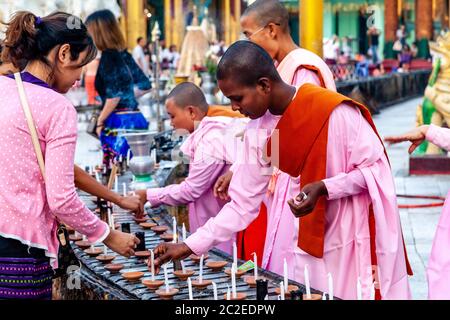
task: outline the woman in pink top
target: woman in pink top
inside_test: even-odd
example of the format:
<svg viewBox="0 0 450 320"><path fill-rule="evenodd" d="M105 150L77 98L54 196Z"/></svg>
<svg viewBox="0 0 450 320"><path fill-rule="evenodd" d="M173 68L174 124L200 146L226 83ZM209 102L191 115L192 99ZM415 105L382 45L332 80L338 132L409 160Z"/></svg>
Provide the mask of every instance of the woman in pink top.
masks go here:
<svg viewBox="0 0 450 320"><path fill-rule="evenodd" d="M51 297L52 268L57 266L58 241L56 236L57 220L69 225L79 232L87 236L91 243L103 242L113 250L125 256L132 256L134 245L140 241L131 235L112 230L85 206L77 195L74 183L74 157L77 133L77 111L61 93L66 93L80 77L82 68L95 57L97 51L81 20L77 29L67 22L74 18L68 14L58 12L42 18L28 12L18 12L7 26L5 48L2 53L2 60L12 62L16 68L25 59L28 63L22 75L26 97L29 102L45 161L46 177L42 177L19 96L16 82L8 77L0 77L0 94L3 98L2 105L0 148L6 151L0 157L0 244L0 299L47 299Z"/></svg>
<svg viewBox="0 0 450 320"><path fill-rule="evenodd" d="M429 289L428 298L434 300L450 300L450 201L448 196L438 225L437 230L433 244L427 270L428 286ZM432 125L425 125L415 129L409 133L399 136L386 137L385 141L392 143L397 143L407 141L413 142L408 152L411 153L421 144L426 140L450 152L450 129L442 128Z"/></svg>

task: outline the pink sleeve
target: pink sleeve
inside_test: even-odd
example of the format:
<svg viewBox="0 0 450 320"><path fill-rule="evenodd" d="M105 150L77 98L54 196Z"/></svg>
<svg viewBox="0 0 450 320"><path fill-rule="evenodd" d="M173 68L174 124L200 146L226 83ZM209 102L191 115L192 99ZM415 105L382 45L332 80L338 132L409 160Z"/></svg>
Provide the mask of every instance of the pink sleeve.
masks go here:
<svg viewBox="0 0 450 320"><path fill-rule="evenodd" d="M211 189L226 165L225 163L221 164L211 164L203 162L198 162L196 163L191 163L189 167L189 175L183 182L162 188L148 189L147 192L147 199L154 208L163 204L164 204L173 206L187 204L195 201L201 197L207 190Z"/></svg>
<svg viewBox="0 0 450 320"><path fill-rule="evenodd" d="M333 177L323 180L327 189L328 193L327 200L334 200L359 194L368 189L367 188L366 182L362 174L358 168L347 173L341 173Z"/></svg>
<svg viewBox="0 0 450 320"><path fill-rule="evenodd" d="M437 126L432 124L429 128L426 135L426 139L430 142L448 151L450 151L450 129L445 128L441 128Z"/></svg>
<svg viewBox="0 0 450 320"><path fill-rule="evenodd" d="M303 68L297 71L294 76L293 80L294 81L290 84L296 87L299 87L306 83L315 84L313 85L321 86L321 83L319 78L317 74L314 72L310 70Z"/></svg>
<svg viewBox="0 0 450 320"><path fill-rule="evenodd" d="M231 201L225 205L216 217L209 219L206 223L187 239L185 242L193 252L199 255L206 252L214 246L226 241L229 241L235 233L244 230L258 215L260 206L266 193L272 169L261 160L261 152L263 144L267 141L267 134L263 137L257 134L251 136L258 136L258 142L250 143L247 130L245 138L245 152L246 156L245 160L234 166L234 172L229 189L229 194Z"/></svg>
<svg viewBox="0 0 450 320"><path fill-rule="evenodd" d="M348 157L348 170L323 180L328 192L328 200L334 200L359 194L367 191L367 186L366 181L361 171L362 168L371 167L375 168L383 163L384 149L380 141L368 123L356 108L344 105L337 108L331 115L329 125L329 138L327 150L327 172L333 164L335 158ZM335 162L342 162L340 158Z"/></svg>
<svg viewBox="0 0 450 320"><path fill-rule="evenodd" d="M46 136L45 166L46 170L46 189L47 199L51 212L57 216L61 221L70 226L79 232L87 236L90 242L94 243L103 241L109 233L109 229L106 223L102 222L96 215L89 210L79 198L76 191L74 181L74 157L76 145L77 133L77 114L75 109L69 104L62 103L53 114Z"/></svg>

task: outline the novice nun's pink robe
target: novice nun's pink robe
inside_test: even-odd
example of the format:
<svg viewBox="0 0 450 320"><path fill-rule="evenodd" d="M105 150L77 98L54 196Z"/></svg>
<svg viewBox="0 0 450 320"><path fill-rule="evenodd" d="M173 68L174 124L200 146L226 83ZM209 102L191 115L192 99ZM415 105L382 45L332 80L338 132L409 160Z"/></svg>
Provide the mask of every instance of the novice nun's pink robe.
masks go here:
<svg viewBox="0 0 450 320"><path fill-rule="evenodd" d="M430 256L427 270L427 274L429 290L429 299L436 300L450 300L450 199L447 195L447 197L437 229ZM427 133L426 139L432 143L446 150L450 150L450 129L441 128L431 125Z"/></svg>

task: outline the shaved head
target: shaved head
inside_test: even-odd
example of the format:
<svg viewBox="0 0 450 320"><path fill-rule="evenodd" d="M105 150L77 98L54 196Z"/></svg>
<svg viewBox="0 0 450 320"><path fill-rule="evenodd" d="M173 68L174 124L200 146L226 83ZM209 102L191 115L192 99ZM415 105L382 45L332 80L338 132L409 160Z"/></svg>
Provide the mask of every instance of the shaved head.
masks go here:
<svg viewBox="0 0 450 320"><path fill-rule="evenodd" d="M249 41L236 41L225 53L219 63L217 73L217 79L220 80L233 79L235 82L248 87L256 86L259 80L264 77L276 82L282 81L280 76L277 71L270 55L261 46Z"/></svg>
<svg viewBox="0 0 450 320"><path fill-rule="evenodd" d="M194 84L190 82L183 82L175 87L169 94L167 97L167 100L172 99L178 107L183 109L189 106L197 107L203 112L207 113L209 106L204 95L202 91L199 87Z"/></svg>
<svg viewBox="0 0 450 320"><path fill-rule="evenodd" d="M258 23L261 28L271 23L279 24L280 28L286 33L290 33L289 26L289 13L287 9L277 0L257 0L253 3L247 7L242 16L245 17L252 17L254 21Z"/></svg>

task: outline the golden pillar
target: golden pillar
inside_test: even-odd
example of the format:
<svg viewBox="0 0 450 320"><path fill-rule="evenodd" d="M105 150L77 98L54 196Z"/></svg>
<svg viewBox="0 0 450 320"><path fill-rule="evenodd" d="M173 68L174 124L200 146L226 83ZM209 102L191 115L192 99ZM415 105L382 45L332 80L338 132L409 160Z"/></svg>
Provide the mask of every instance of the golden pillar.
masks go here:
<svg viewBox="0 0 450 320"><path fill-rule="evenodd" d="M323 55L323 0L299 0L299 8L300 30L300 44L302 47L315 53L322 57Z"/></svg>
<svg viewBox="0 0 450 320"><path fill-rule="evenodd" d="M396 40L396 32L398 28L399 15L401 14L401 5L402 7L401 0L395 0L384 0L385 8L385 24L384 28L385 36L385 57L390 59L395 58L395 54L393 50L393 46Z"/></svg>
<svg viewBox="0 0 450 320"><path fill-rule="evenodd" d="M172 20L172 29L171 44L172 44L176 45L178 50L180 50L184 36L185 32L184 27L183 2L183 0L174 0L174 20Z"/></svg>
<svg viewBox="0 0 450 320"><path fill-rule="evenodd" d="M231 27L232 29L231 20L231 4L230 0L223 0L222 2L223 22L224 39L227 46L231 45Z"/></svg>
<svg viewBox="0 0 450 320"><path fill-rule="evenodd" d="M231 37L230 42L232 43L240 39L240 26L241 6L241 0L234 0L233 2L234 10L234 14L232 17L232 25L233 25Z"/></svg>
<svg viewBox="0 0 450 320"><path fill-rule="evenodd" d="M396 38L396 32L398 28L398 0L386 0L384 1L385 5L385 41L388 43L393 42L391 43L395 42Z"/></svg>
<svg viewBox="0 0 450 320"><path fill-rule="evenodd" d="M418 53L418 57L423 58L427 58L429 55L429 47L428 43L431 38L432 40L433 28L433 16L432 18L433 10L433 2L429 0L416 0L416 27L415 25L416 33L416 39L418 43L418 47L419 51Z"/></svg>
<svg viewBox="0 0 450 320"><path fill-rule="evenodd" d="M173 25L173 21L172 17L173 9L171 5L171 0L164 0L164 28L165 42L168 47L172 44L172 38L173 28L172 30Z"/></svg>
<svg viewBox="0 0 450 320"><path fill-rule="evenodd" d="M145 6L144 5L144 0L129 0L126 2L127 10L127 43L129 49L133 49L136 45L136 41L138 37L147 37L146 23L147 19L144 13Z"/></svg>

